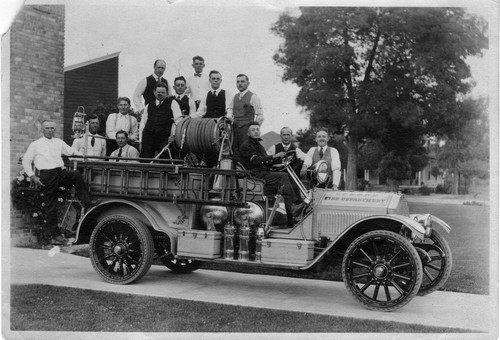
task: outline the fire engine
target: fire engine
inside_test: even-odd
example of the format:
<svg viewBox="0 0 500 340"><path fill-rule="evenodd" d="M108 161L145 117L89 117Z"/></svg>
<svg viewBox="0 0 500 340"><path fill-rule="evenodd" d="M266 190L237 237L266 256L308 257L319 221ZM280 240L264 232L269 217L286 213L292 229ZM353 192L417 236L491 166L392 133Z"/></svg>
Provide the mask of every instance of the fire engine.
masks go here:
<svg viewBox="0 0 500 340"><path fill-rule="evenodd" d="M451 272L452 256L450 248L441 233L451 231L450 225L433 215L410 213L405 195L398 193L362 191L340 191L317 187L326 181L326 163L320 162L310 170L313 185L306 187L290 168L291 156L285 158L281 171L287 171L309 205L302 212L299 222L290 228L286 226L286 215L280 194L264 195L265 181L255 178L236 161L227 156L230 143L230 124L212 119L186 119L176 125L175 146L185 155L178 159L140 159L135 162L119 162L113 159L74 159L71 165L82 173L92 196L100 202L82 213L77 222L75 244L89 243L91 264L104 281L115 284L127 284L137 281L147 273L155 257L172 271L186 273L196 270L203 261L231 265L278 268L301 271L318 271L332 265L341 266L342 277L347 289L361 305L372 310L393 311L405 305L417 295L429 294L443 286ZM218 152L220 165L214 168L203 167L198 161L208 152Z"/></svg>

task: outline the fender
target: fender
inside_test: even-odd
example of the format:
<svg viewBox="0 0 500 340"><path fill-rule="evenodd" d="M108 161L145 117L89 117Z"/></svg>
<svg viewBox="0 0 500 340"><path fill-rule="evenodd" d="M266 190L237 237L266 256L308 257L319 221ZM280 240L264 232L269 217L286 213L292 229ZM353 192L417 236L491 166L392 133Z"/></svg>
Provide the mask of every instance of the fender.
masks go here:
<svg viewBox="0 0 500 340"><path fill-rule="evenodd" d="M306 266L298 268L304 270L309 268L322 259L324 255L328 253L337 243L340 240L347 234L361 225L366 222L374 220L386 220L398 222L410 229L413 233L416 236L423 241L425 238L425 229L422 225L417 222L406 216L393 214L387 215L374 215L367 217L361 219L355 222L347 228L331 243L310 263Z"/></svg>
<svg viewBox="0 0 500 340"><path fill-rule="evenodd" d="M432 220L432 224L436 223L437 224L441 226L447 233L450 233L451 231L451 226L450 226L445 222L441 219L433 215L430 215ZM410 218L417 218L417 220L425 216L426 215L420 214L410 214Z"/></svg>
<svg viewBox="0 0 500 340"><path fill-rule="evenodd" d="M110 199L92 208L80 219L77 230L75 242L77 244L83 230L88 231L93 229L96 224L86 222L105 216L122 213L130 213L147 225L160 232L166 233L172 241L172 251L175 252L177 233L177 229L183 229L190 228L190 219L186 217L189 213L184 214L177 205L170 203L151 201L147 202L143 201L118 199Z"/></svg>

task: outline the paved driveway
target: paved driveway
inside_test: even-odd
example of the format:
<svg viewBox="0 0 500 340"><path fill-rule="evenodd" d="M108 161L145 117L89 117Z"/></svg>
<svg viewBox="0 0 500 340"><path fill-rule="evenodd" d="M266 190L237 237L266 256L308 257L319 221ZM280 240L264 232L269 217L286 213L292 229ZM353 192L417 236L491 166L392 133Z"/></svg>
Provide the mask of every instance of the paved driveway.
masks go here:
<svg viewBox="0 0 500 340"><path fill-rule="evenodd" d="M167 297L227 304L338 316L426 325L431 326L450 327L487 332L497 325L496 314L496 303L489 296L446 292L436 292L428 296L415 298L406 306L392 313L376 312L364 309L348 293L343 283L319 280L309 280L294 278L201 270L188 274L175 274L162 266L152 266L151 270L136 284L126 285L115 285L106 283L100 279L91 266L89 259L64 253L49 253L49 251L23 248L11 248L11 271L6 273L12 284L43 284L152 296Z"/></svg>

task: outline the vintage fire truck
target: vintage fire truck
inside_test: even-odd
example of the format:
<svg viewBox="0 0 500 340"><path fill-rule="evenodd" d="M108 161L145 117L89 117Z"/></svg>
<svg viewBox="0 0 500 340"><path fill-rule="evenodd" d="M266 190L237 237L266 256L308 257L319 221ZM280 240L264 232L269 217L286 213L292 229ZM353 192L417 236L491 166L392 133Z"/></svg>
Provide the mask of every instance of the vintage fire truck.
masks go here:
<svg viewBox="0 0 500 340"><path fill-rule="evenodd" d="M202 261L233 265L279 268L298 271L321 270L331 265L341 266L343 280L349 292L365 307L372 310L393 311L405 305L416 295L427 295L443 286L451 272L452 258L451 249L441 234L451 230L447 223L430 214L410 214L405 196L399 193L335 191L316 187L326 180L326 164L322 161L310 170L313 185L306 187L289 167L292 155L284 160L283 168L276 171L287 171L309 204L302 212L299 222L291 228L286 227L286 215L280 195L264 195L266 182L254 177L236 161L227 156L227 145L230 140L230 124L208 119L186 119L176 127L175 142L178 152L185 154L179 159L141 159L137 162L118 162L113 159L73 159L72 166L82 173L93 197L100 201L77 218L75 243L89 243L92 266L104 281L116 284L129 284L145 275L156 257L171 271L187 273L198 269ZM199 162L207 152L218 152L220 162L217 168L204 167Z"/></svg>

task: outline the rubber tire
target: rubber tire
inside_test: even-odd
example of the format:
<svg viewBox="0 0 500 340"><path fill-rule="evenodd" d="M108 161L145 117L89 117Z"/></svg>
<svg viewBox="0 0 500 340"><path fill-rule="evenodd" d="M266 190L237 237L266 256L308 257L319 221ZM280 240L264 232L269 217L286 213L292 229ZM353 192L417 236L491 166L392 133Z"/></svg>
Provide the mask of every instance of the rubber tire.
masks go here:
<svg viewBox="0 0 500 340"><path fill-rule="evenodd" d="M150 232L144 224L136 218L119 215L110 215L100 221L92 233L89 244L90 248L90 257L92 265L96 271L104 281L115 284L128 284L138 280L147 273L151 266L154 254L154 245L152 236ZM129 244L136 246L135 252L126 252L127 255L132 254L133 255L137 254L137 250L140 250L139 257L136 265L130 273L126 275L115 274L111 273L103 267L103 255L96 250L98 246L97 242L102 242L106 229L112 228L113 224L117 224L124 227L121 231L117 231L114 236L122 237L123 233L128 227L129 236L133 241ZM108 235L111 233L108 230Z"/></svg>
<svg viewBox="0 0 500 340"><path fill-rule="evenodd" d="M356 299L361 305L370 310L389 312L399 309L409 303L417 294L421 285L423 272L420 258L415 248L407 239L400 235L390 231L382 230L376 230L364 234L355 239L349 246L344 255L342 263L342 275L344 283L348 290ZM350 257L359 245L372 238L390 239L404 249L411 258L416 270L416 274L413 278L414 284L407 295L401 300L395 303L390 304L378 303L370 303L368 297L362 293L356 285L350 285L349 276L347 272L348 268L348 264ZM403 296L399 296L397 300Z"/></svg>
<svg viewBox="0 0 500 340"><path fill-rule="evenodd" d="M434 243L437 246L443 251L444 255L444 263L443 267L444 269L439 272L439 277L436 281L429 285L426 285L426 276L425 272L426 266L423 262L423 269L424 271L422 284L418 293L419 296L424 296L429 294L441 288L445 284L451 273L452 267L452 256L451 249L447 242L441 234L437 230L432 230L430 238ZM415 243L414 246L418 248L418 243Z"/></svg>

